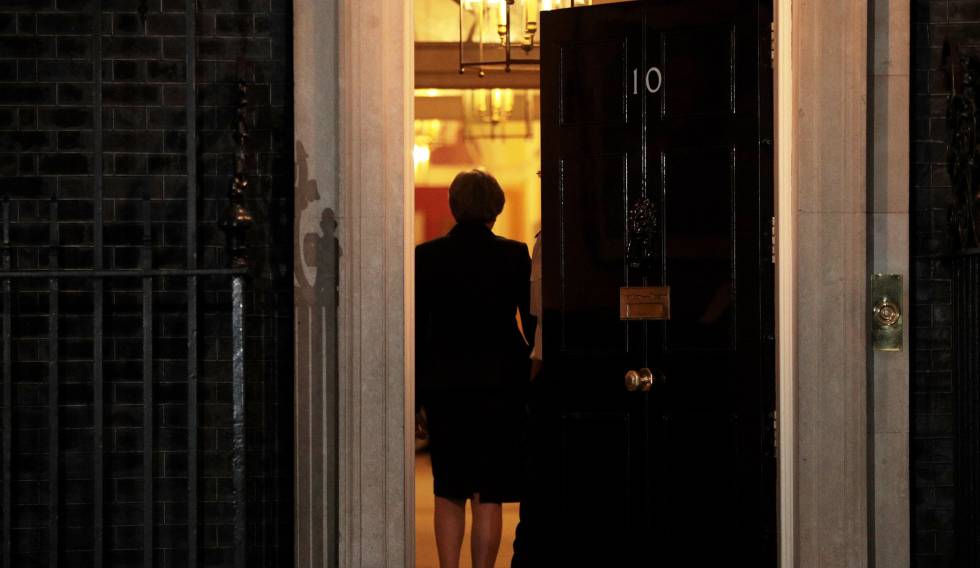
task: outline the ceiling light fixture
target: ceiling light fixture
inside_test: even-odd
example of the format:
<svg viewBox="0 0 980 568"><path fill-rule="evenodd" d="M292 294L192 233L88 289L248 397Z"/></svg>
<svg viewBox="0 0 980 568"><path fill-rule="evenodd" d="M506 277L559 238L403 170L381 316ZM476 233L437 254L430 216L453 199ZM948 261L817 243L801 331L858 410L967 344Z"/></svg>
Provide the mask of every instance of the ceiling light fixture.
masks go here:
<svg viewBox="0 0 980 568"><path fill-rule="evenodd" d="M484 77L486 68L501 68L507 73L514 65L540 66L540 59L529 56L538 45L537 38L541 11L582 6L591 4L591 0L459 0L459 41L460 73L464 73L467 68L476 68L480 77ZM520 46L520 51L513 50L514 46ZM475 53L475 59L467 58ZM468 29L468 35L463 32Z"/></svg>
<svg viewBox="0 0 980 568"><path fill-rule="evenodd" d="M465 124L464 137L468 140L488 139L497 140L522 138L526 139L532 137L532 108L536 108L535 98L538 92L534 90L525 90L518 93L511 89L494 88L468 90L464 108L467 118Z"/></svg>

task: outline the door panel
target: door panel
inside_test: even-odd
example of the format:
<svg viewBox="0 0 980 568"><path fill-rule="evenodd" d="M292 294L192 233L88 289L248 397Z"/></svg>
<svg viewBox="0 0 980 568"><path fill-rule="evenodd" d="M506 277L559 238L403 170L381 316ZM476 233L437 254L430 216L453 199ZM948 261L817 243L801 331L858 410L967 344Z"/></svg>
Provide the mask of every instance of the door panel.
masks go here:
<svg viewBox="0 0 980 568"><path fill-rule="evenodd" d="M653 36L660 41L654 42L650 51L651 61L659 61L665 77L670 76L664 87L664 103L660 118L680 119L734 113L734 71L735 27L730 25L716 25L663 31Z"/></svg>
<svg viewBox="0 0 980 568"><path fill-rule="evenodd" d="M739 0L651 0L548 12L542 19L542 194L544 293L544 351L556 426L555 455L543 465L555 479L547 510L556 552L565 566L687 566L713 562L764 567L775 565L774 460L770 422L773 405L772 272L768 256L768 221L772 209L771 154L762 149L771 125L771 78L760 30L769 25L769 5ZM621 321L618 296L622 286L671 286L669 321ZM652 368L658 378L648 392L626 392L623 379L627 369ZM662 76L662 84L645 84L654 66Z"/></svg>
<svg viewBox="0 0 980 568"><path fill-rule="evenodd" d="M597 566L627 565L629 551L622 547L595 546L599 543L617 543L623 540L624 535L633 534L631 520L637 513L631 509L636 506L638 497L632 484L622 482L633 476L629 450L630 432L628 414L621 412L574 412L562 416L561 441L561 494L575 498L560 500L559 528L564 540L562 564ZM594 487L609 487L610 491L595 491ZM602 522L582 522L583 519L601 519Z"/></svg>
<svg viewBox="0 0 980 568"><path fill-rule="evenodd" d="M661 153L661 183L664 190L664 280L672 286L671 304L672 318L666 327L664 351L733 351L735 342L736 299L735 294L735 230L734 146L703 146L672 149Z"/></svg>
<svg viewBox="0 0 980 568"><path fill-rule="evenodd" d="M619 355L629 352L627 325L618 319L618 291L623 279L623 236L625 215L623 207L628 186L629 163L625 155L598 155L589 160L575 161L559 161L560 227L564 249L576 253L560 256L560 270L565 276L561 281L561 353L566 356ZM588 286L573 285L587 280Z"/></svg>
<svg viewBox="0 0 980 568"><path fill-rule="evenodd" d="M645 505L644 452L635 453L636 439L647 434L640 410L641 401L626 395L619 368L624 360L642 361L644 350L641 325L619 320L619 288L630 275L625 253L626 205L641 194L644 162L642 101L630 95L629 71L642 63L642 20L639 6L597 6L587 19L572 19L560 24L562 40L549 44L543 82L549 84L549 100L542 103L542 124L549 124L549 143L542 145L542 177L551 183L542 223L553 236L544 280L545 328L550 330L543 349L556 353L546 372L564 385L547 396L555 408L552 444L558 448L539 477L555 481L546 497L547 526L557 566L632 566L637 558L635 519L642 518Z"/></svg>
<svg viewBox="0 0 980 568"><path fill-rule="evenodd" d="M671 560L665 566L757 566L745 560L753 557L739 552L741 548L739 527L747 522L740 513L737 496L741 490L737 465L739 460L736 417L695 412L665 416L662 422L661 436L656 444L662 459L652 459L656 487L666 490L654 492L653 513L655 517L655 558Z"/></svg>
<svg viewBox="0 0 980 568"><path fill-rule="evenodd" d="M560 109L562 126L589 124L621 124L626 122L627 80L627 45L624 37L609 40L586 42L561 47L561 105Z"/></svg>

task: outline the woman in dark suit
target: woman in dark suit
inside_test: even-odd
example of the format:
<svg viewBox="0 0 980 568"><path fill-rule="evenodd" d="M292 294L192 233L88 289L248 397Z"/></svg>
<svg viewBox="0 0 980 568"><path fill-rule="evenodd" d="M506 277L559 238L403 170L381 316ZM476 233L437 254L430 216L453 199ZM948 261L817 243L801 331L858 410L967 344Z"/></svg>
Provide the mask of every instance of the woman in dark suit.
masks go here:
<svg viewBox="0 0 980 568"><path fill-rule="evenodd" d="M429 437L434 478L436 539L441 568L458 568L464 531L466 499L472 500L472 548L473 568L493 568L501 537L501 503L518 501L522 459L523 388L527 380L530 349L516 318L518 312L525 326L531 321L529 311L530 260L526 244L496 236L491 230L505 203L503 191L491 174L475 170L458 174L449 188L450 208L457 222L449 234L416 247L416 375L421 409L419 429Z"/></svg>

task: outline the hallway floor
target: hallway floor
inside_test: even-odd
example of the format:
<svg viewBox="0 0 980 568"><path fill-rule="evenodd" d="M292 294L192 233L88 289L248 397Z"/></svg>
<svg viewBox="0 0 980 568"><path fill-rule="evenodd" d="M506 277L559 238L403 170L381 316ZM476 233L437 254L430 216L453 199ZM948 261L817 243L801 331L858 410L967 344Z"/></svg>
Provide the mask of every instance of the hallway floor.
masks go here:
<svg viewBox="0 0 980 568"><path fill-rule="evenodd" d="M416 452L415 473L416 568L439 568L433 527L434 497L432 493L433 480L429 454L425 452ZM512 546L518 518L519 505L515 503L503 504L503 526L500 549L494 568L509 568L513 552ZM469 549L470 535L469 503L467 506L467 529L462 549L460 568L472 568Z"/></svg>

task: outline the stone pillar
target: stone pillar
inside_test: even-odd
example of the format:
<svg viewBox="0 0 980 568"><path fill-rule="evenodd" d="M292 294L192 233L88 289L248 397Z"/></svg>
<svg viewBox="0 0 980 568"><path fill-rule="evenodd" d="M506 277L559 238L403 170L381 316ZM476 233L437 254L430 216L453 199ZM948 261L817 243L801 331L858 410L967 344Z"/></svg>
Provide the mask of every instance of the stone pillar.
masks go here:
<svg viewBox="0 0 980 568"><path fill-rule="evenodd" d="M411 320L412 228L403 221L413 207L411 149L412 133L412 3L399 0L294 0L294 50L296 158L296 224L294 269L296 276L296 566L341 566L345 568L411 565L414 561L412 399Z"/></svg>
<svg viewBox="0 0 980 568"><path fill-rule="evenodd" d="M794 413L795 445L793 490L795 567L856 567L869 565L868 393L868 321L867 180L868 6L865 0L793 0L792 5L792 157L792 208L796 233L780 236L791 239L794 287L780 300L791 302L795 311L791 329L780 337L793 342L793 363Z"/></svg>
<svg viewBox="0 0 980 568"><path fill-rule="evenodd" d="M414 444L413 431L414 409L412 321L413 229L405 214L414 210L412 149L413 137L413 3L402 0L342 0L340 7L340 213L338 217L340 246L339 325L339 487L340 497L339 558L343 568L411 566L414 561Z"/></svg>
<svg viewBox="0 0 980 568"><path fill-rule="evenodd" d="M910 0L874 0L872 67L872 171L869 210L869 234L872 244L871 272L901 274L904 284L904 350L900 352L872 352L872 429L869 440L872 445L873 465L873 565L882 568L907 568L910 563L909 414L909 335L911 316L909 254L910 136L909 132L910 60Z"/></svg>

